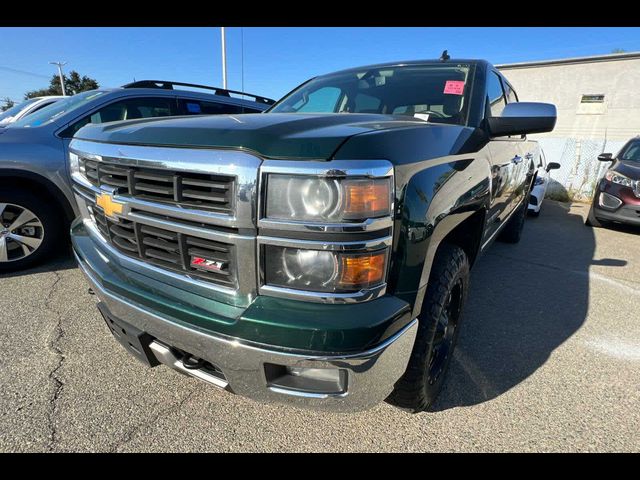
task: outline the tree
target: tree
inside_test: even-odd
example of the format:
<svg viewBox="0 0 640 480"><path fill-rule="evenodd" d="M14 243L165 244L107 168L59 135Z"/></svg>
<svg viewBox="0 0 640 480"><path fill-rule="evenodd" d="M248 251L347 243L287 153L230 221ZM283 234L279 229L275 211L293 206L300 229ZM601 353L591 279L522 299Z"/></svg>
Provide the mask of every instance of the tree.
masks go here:
<svg viewBox="0 0 640 480"><path fill-rule="evenodd" d="M3 100L4 104L0 106L0 111L4 112L15 105L15 102L8 97L5 97Z"/></svg>
<svg viewBox="0 0 640 480"><path fill-rule="evenodd" d="M72 69L69 74L69 76L63 73L65 89L67 95L73 95L81 92L99 88L98 82L94 79L87 76L80 76L78 72ZM25 94L25 99L42 96L62 95L62 89L60 83L59 75L53 75L51 79L49 87L37 90L30 91Z"/></svg>
<svg viewBox="0 0 640 480"><path fill-rule="evenodd" d="M626 50L621 48L616 48L612 50L611 53L615 54L618 53L626 53Z"/></svg>

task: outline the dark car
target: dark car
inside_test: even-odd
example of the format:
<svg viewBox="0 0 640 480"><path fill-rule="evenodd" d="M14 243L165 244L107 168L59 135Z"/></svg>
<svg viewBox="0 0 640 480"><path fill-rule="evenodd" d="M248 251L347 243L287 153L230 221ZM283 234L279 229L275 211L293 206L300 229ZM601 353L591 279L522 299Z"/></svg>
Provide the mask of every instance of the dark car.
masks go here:
<svg viewBox="0 0 640 480"><path fill-rule="evenodd" d="M605 222L615 222L640 226L640 137L636 137L628 142L615 157L610 153L604 153L598 156L599 161L613 162L597 185L589 214L586 221L587 225L599 227Z"/></svg>

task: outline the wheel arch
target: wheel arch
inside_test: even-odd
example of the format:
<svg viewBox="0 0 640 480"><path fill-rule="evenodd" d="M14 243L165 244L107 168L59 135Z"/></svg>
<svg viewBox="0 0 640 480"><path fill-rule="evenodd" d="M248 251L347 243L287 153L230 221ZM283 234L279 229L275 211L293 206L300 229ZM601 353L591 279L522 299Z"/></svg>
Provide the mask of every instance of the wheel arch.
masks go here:
<svg viewBox="0 0 640 480"><path fill-rule="evenodd" d="M54 200L59 208L63 213L67 221L72 221L75 216L74 209L65 195L55 183L40 174L26 171L12 169L0 168L0 185L8 185L14 187L21 187L25 188L34 187L44 189L45 193Z"/></svg>

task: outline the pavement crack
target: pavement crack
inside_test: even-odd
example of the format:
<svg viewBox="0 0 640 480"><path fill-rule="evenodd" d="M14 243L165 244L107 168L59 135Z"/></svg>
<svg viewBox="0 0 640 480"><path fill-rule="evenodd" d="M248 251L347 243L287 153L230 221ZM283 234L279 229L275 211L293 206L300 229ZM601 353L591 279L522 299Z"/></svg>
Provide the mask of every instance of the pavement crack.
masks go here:
<svg viewBox="0 0 640 480"><path fill-rule="evenodd" d="M65 357L59 344L64 335L64 331L62 327L62 314L51 307L51 303L62 278L60 274L54 271L55 279L45 300L44 309L53 313L57 321L53 331L53 337L49 343L48 348L56 357L56 363L48 376L54 387L53 394L50 400L50 406L48 414L48 426L50 432L48 450L53 451L54 447L58 440L58 433L56 427L56 416L58 412L58 403L64 384L58 373L64 362Z"/></svg>
<svg viewBox="0 0 640 480"><path fill-rule="evenodd" d="M123 436L123 438L117 442L109 449L109 453L117 452L121 447L132 441L136 434L148 426L153 424L158 421L162 417L167 416L174 412L176 412L201 389L201 385L199 385L188 392L189 393L178 402L160 411L155 415L133 428Z"/></svg>

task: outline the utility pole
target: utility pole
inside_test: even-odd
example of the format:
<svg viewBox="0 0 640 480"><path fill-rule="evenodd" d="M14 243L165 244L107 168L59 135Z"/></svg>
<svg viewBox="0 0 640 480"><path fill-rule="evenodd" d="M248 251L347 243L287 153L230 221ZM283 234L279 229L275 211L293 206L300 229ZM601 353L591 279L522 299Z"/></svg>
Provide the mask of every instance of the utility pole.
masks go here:
<svg viewBox="0 0 640 480"><path fill-rule="evenodd" d="M63 96L66 96L65 88L64 83L64 79L62 71L62 66L66 65L67 62L48 62L53 65L57 65L58 69L61 86Z"/></svg>
<svg viewBox="0 0 640 480"><path fill-rule="evenodd" d="M221 39L222 61L222 66L223 88L227 90L227 84L226 61L226 44L225 31L225 27L221 27Z"/></svg>

